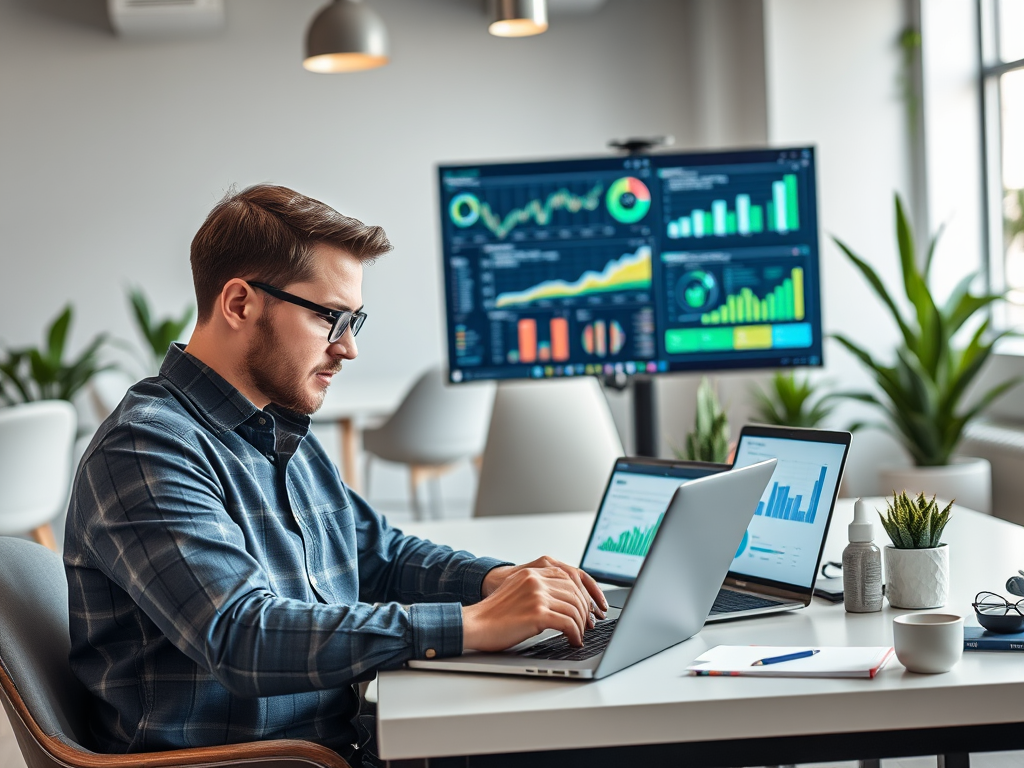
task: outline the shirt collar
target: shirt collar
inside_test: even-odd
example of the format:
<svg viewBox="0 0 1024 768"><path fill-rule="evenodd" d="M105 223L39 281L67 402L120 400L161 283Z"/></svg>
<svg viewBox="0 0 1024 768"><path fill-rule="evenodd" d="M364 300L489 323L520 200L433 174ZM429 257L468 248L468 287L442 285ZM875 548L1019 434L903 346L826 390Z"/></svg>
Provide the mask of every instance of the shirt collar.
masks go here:
<svg viewBox="0 0 1024 768"><path fill-rule="evenodd" d="M160 369L160 376L165 378L179 389L209 421L218 432L231 431L253 416L259 410L248 399L216 372L197 358L187 353L183 344L176 343L171 345Z"/></svg>

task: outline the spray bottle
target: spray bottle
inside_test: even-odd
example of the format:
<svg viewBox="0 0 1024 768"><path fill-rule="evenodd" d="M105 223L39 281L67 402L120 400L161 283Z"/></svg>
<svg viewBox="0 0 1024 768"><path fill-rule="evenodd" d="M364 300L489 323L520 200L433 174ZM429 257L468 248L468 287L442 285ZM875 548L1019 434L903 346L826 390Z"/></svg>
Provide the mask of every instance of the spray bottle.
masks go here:
<svg viewBox="0 0 1024 768"><path fill-rule="evenodd" d="M854 520L848 527L849 543L842 555L844 600L847 612L862 613L880 611L882 606L881 550L873 543L874 529L868 506L862 499L857 498L854 508Z"/></svg>

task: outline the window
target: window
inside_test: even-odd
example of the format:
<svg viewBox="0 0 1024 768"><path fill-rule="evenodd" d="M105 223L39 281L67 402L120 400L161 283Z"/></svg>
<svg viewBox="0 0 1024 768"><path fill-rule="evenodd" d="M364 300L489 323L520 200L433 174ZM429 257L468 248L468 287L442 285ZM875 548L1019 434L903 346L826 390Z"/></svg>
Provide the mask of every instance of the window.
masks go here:
<svg viewBox="0 0 1024 768"><path fill-rule="evenodd" d="M1005 327L1024 329L1024 0L981 0L982 40L982 78L989 221L990 280L995 290L1008 290L1010 302L1004 305L997 320Z"/></svg>

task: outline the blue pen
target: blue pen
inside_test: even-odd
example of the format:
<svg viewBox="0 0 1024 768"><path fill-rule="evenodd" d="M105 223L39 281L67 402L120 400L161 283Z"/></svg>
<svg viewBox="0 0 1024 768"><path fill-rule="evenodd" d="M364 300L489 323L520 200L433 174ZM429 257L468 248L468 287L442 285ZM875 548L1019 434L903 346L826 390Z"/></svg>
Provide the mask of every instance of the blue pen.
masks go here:
<svg viewBox="0 0 1024 768"><path fill-rule="evenodd" d="M818 649L812 650L802 651L789 654L766 658L758 660L752 663L751 666L761 666L789 661L809 657L821 652Z"/></svg>

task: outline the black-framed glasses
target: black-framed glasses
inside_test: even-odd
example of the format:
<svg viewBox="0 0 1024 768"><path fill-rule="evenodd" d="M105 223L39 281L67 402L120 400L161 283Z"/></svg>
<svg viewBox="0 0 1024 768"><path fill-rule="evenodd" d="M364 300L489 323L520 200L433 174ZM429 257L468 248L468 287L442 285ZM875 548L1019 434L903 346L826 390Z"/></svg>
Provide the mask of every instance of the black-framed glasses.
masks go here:
<svg viewBox="0 0 1024 768"><path fill-rule="evenodd" d="M357 335L367 317L366 312L347 310L334 310L307 300L261 282L250 281L249 285L259 289L280 300L297 305L314 312L328 320L332 323L328 336L328 343L335 343L351 328L353 336Z"/></svg>
<svg viewBox="0 0 1024 768"><path fill-rule="evenodd" d="M990 616L1001 616L1008 615L1012 611L1020 616L1024 616L1024 599L1020 600L1015 603L1010 602L998 594L986 591L977 593L973 606L978 614Z"/></svg>

